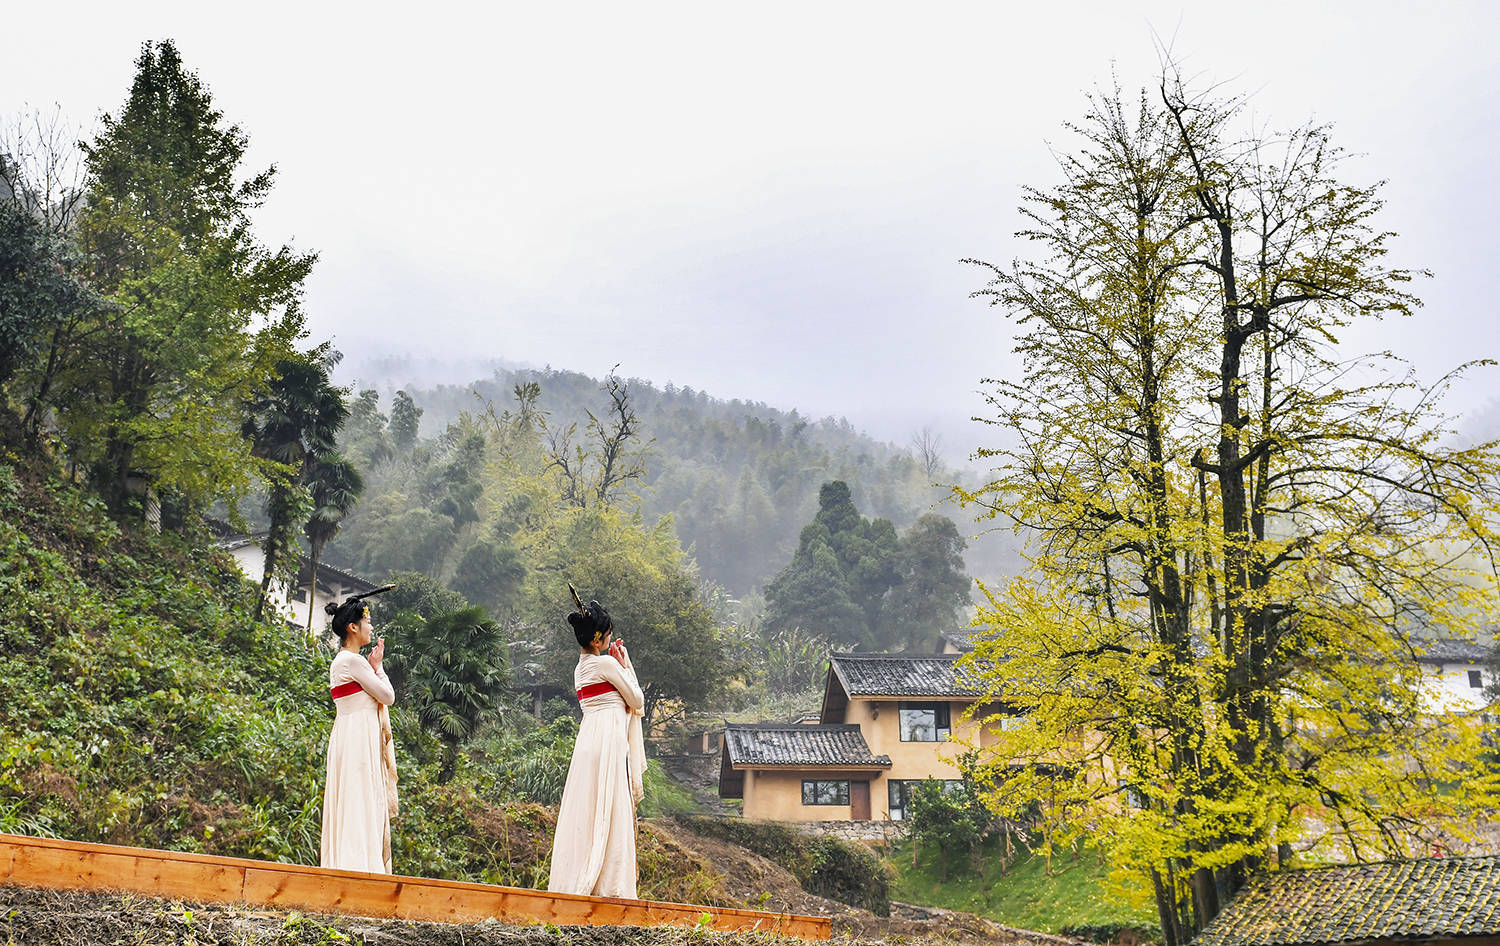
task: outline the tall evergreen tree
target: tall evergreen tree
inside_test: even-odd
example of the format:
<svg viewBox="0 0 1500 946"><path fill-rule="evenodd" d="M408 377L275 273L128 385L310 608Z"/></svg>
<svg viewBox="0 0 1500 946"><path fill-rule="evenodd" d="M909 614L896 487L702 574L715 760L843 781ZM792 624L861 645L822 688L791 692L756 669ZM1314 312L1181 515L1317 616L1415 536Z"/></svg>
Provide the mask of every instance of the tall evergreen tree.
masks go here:
<svg viewBox="0 0 1500 946"><path fill-rule="evenodd" d="M934 512L920 517L900 538L896 570L896 583L892 589L883 614L885 646L901 646L909 650L935 649L942 633L957 629L963 622L963 611L968 605L972 581L964 572L963 550L966 544L952 520Z"/></svg>
<svg viewBox="0 0 1500 946"><path fill-rule="evenodd" d="M104 115L100 134L84 146L89 198L79 228L81 243L92 263L91 281L115 303L82 337L54 399L66 437L92 470L96 486L115 511L122 509L136 477L194 503L247 488L254 465L235 435L241 406L271 378L274 361L289 354L303 330L298 302L315 257L284 247L271 252L254 240L249 214L269 194L275 169L241 177L248 139L238 126L227 124L198 77L186 69L173 42L144 45L128 99L119 116Z"/></svg>
<svg viewBox="0 0 1500 946"><path fill-rule="evenodd" d="M419 432L420 418L424 410L417 406L409 394L403 390L398 390L395 394L389 421L389 430L391 441L398 450L409 451L415 445Z"/></svg>
<svg viewBox="0 0 1500 946"><path fill-rule="evenodd" d="M769 634L798 627L841 644L868 648L879 644L881 612L887 593L894 582L898 543L894 526L886 519L865 520L856 509L847 483L835 480L824 484L819 493L819 509L811 523L802 530L799 547L790 564L767 586L766 628Z"/></svg>

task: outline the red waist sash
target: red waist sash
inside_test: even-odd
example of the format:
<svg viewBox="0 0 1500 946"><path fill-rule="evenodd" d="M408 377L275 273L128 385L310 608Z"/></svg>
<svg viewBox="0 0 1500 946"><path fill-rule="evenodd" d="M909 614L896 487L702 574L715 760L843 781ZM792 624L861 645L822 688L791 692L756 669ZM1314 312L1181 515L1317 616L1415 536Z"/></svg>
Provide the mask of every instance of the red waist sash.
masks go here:
<svg viewBox="0 0 1500 946"><path fill-rule="evenodd" d="M332 699L337 699L363 690L362 686L356 681L350 681L343 684L330 688L330 692Z"/></svg>
<svg viewBox="0 0 1500 946"><path fill-rule="evenodd" d="M577 697L580 702L585 699L603 694L617 689L614 685L608 682L599 683L587 685L577 690Z"/></svg>

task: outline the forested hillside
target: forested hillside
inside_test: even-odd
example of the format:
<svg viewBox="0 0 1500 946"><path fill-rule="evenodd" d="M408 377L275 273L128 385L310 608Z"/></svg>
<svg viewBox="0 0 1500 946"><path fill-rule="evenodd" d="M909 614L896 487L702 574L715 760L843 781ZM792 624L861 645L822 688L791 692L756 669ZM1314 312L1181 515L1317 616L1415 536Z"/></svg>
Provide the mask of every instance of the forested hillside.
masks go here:
<svg viewBox="0 0 1500 946"><path fill-rule="evenodd" d="M849 483L855 505L866 516L888 519L900 530L933 509L954 520L968 541L963 557L969 574L991 580L1017 573L1022 566L1016 538L1005 528L980 534L971 512L949 502L950 486L973 478L944 464L932 443L923 444L919 431L907 445L882 443L836 418L815 419L755 402L717 399L693 388L659 387L647 380L623 379L638 420L642 475L635 484L641 514L650 522L670 514L679 540L695 559L701 575L737 597L759 593L792 558L801 528L814 519L821 485L834 479ZM601 416L609 404L602 380L563 370L496 369L491 379L406 393L420 411L420 435L434 457L451 450L445 431L465 417L516 410L515 387L534 383L540 391L535 407L555 435L576 424L581 437L591 412ZM372 515L369 507L352 514L347 534L329 547L331 559L349 568L378 566L381 560L360 535L362 518ZM391 390L395 377L360 379L387 427L405 408ZM369 458L391 456L379 448Z"/></svg>

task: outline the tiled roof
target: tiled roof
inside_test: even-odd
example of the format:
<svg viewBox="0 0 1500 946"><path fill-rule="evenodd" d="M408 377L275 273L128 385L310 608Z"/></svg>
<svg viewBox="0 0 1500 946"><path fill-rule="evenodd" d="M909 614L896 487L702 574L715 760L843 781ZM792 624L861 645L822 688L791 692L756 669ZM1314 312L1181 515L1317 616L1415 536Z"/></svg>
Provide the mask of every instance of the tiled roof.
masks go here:
<svg viewBox="0 0 1500 946"><path fill-rule="evenodd" d="M973 650L980 632L972 629L964 629L960 630L941 633L942 639L953 646L961 653L967 653Z"/></svg>
<svg viewBox="0 0 1500 946"><path fill-rule="evenodd" d="M731 765L814 766L890 766L892 761L888 755L874 756L868 746L857 724L814 725L776 723L766 724L731 724L726 727L724 744Z"/></svg>
<svg viewBox="0 0 1500 946"><path fill-rule="evenodd" d="M1441 858L1289 871L1256 877L1193 942L1195 946L1281 946L1431 939L1500 935L1500 856L1457 858Z"/></svg>
<svg viewBox="0 0 1500 946"><path fill-rule="evenodd" d="M961 655L833 654L830 658L831 667L849 696L973 697L982 695L985 690L984 684L970 668L957 666Z"/></svg>
<svg viewBox="0 0 1500 946"><path fill-rule="evenodd" d="M343 585L362 591L368 591L378 587L376 583L344 570L323 562L319 562L318 569L319 580L323 583L330 584L329 579L333 578ZM308 584L308 571L309 561L304 560L300 565L298 577L298 584L303 585Z"/></svg>
<svg viewBox="0 0 1500 946"><path fill-rule="evenodd" d="M1424 640L1419 639L1411 641L1413 648L1417 653L1419 661L1429 663L1469 663L1478 664L1486 661L1490 648L1483 643L1471 641L1447 639Z"/></svg>

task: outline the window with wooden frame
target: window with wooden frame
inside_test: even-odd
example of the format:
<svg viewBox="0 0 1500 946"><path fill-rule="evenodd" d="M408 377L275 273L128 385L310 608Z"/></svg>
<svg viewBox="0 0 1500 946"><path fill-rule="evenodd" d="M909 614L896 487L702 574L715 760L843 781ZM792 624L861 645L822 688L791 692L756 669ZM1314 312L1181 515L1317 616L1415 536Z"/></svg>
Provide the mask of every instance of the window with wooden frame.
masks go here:
<svg viewBox="0 0 1500 946"><path fill-rule="evenodd" d="M802 780L802 805L807 806L846 806L850 804L850 784L848 780Z"/></svg>

